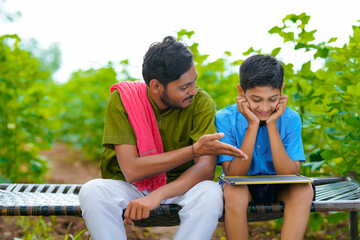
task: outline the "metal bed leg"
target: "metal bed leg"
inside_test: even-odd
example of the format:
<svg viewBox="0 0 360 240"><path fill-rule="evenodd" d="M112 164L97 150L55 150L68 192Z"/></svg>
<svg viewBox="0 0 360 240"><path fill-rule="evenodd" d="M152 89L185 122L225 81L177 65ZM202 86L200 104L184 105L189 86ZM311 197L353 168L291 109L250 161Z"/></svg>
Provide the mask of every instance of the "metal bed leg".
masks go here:
<svg viewBox="0 0 360 240"><path fill-rule="evenodd" d="M350 240L357 240L359 239L358 232L358 212L356 211L350 211L349 214L349 220L350 230L349 228L350 234ZM349 171L347 174L349 177L355 180L357 179L356 171Z"/></svg>
<svg viewBox="0 0 360 240"><path fill-rule="evenodd" d="M358 240L358 212L356 211L351 211L349 212L350 230L350 240Z"/></svg>

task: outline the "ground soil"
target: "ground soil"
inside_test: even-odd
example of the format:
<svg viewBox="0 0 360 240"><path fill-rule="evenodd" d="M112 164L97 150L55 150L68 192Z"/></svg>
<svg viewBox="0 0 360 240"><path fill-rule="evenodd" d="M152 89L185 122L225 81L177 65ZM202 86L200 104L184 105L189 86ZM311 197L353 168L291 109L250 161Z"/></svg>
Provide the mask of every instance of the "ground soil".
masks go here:
<svg viewBox="0 0 360 240"><path fill-rule="evenodd" d="M63 239L71 239L70 236L74 237L79 233L82 239L91 239L82 218L76 217L5 217L0 217L0 239L8 240L23 239L54 239L58 240ZM69 150L69 148L62 144L57 144L49 151L41 153L48 158L50 163L50 169L49 173L46 177L46 182L49 183L83 184L89 180L100 177L98 163L94 162L85 161L79 153ZM164 227L142 228L134 226L126 226L127 235L129 240L142 239L150 240L155 239L161 239L163 240L172 239L178 227ZM255 240L262 239L266 240L279 239L280 230L275 221L265 222L249 223L249 238ZM346 227L347 223L341 223L328 229L324 229L315 233L307 231L306 239L348 239L348 230L338 236L335 234ZM221 240L225 239L224 224L220 222L211 240Z"/></svg>

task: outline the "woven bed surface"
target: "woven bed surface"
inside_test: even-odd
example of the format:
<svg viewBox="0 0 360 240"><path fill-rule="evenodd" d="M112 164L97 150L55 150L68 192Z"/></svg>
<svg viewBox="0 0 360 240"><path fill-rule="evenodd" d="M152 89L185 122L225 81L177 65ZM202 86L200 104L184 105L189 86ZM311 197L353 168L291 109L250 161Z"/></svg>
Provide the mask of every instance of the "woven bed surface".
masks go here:
<svg viewBox="0 0 360 240"><path fill-rule="evenodd" d="M0 184L0 216L36 216L41 215L45 216L58 215L81 216L81 211L79 203L78 195L81 185L58 184ZM317 199L313 202L311 211L356 211L360 210L360 184L355 181L349 180L316 186L316 191ZM135 221L136 226L171 226L178 225L180 221L177 212L181 210L180 206L173 204L160 205L157 209L152 211L149 218L141 221ZM265 221L279 218L283 216L284 207L284 203L266 203L260 204L250 203L248 209L248 222L259 221ZM223 221L222 217L219 221Z"/></svg>
<svg viewBox="0 0 360 240"><path fill-rule="evenodd" d="M31 184L12 184L3 189L5 190L1 189L0 192L1 199L0 200L1 205L15 205L13 206L22 205L24 206L29 205L37 205L41 206L52 205L68 205L70 206L78 204L78 192L81 187L80 185L51 185L45 184L41 185Z"/></svg>

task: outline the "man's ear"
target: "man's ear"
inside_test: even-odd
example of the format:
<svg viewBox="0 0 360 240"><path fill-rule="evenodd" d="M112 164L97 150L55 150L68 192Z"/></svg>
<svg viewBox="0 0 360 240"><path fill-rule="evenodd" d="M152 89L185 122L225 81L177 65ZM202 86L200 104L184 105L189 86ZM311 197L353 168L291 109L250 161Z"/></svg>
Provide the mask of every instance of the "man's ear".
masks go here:
<svg viewBox="0 0 360 240"><path fill-rule="evenodd" d="M239 83L237 86L239 96L243 97L244 96L245 96L244 92Z"/></svg>
<svg viewBox="0 0 360 240"><path fill-rule="evenodd" d="M160 93L163 86L157 79L152 79L149 84L149 87L150 91L156 94L159 94Z"/></svg>
<svg viewBox="0 0 360 240"><path fill-rule="evenodd" d="M282 84L280 95L284 94L283 93L283 90L285 86L285 83L283 83L283 86Z"/></svg>

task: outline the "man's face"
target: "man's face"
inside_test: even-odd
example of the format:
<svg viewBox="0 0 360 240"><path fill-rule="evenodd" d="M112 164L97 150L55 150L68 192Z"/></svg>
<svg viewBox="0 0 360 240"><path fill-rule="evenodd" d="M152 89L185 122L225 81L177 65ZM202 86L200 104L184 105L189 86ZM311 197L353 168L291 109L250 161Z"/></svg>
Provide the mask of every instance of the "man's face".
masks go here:
<svg viewBox="0 0 360 240"><path fill-rule="evenodd" d="M193 97L197 94L196 85L197 74L194 63L188 71L181 75L179 79L172 82L168 83L167 87L164 89L160 97L161 102L171 108L180 109L184 109L188 107L191 103L193 99Z"/></svg>
<svg viewBox="0 0 360 240"><path fill-rule="evenodd" d="M277 104L279 103L279 98L280 100L281 93L280 89L275 89L269 86L261 86L249 89L245 92L245 96L250 106L250 110L258 117L260 121L266 121L276 109Z"/></svg>

